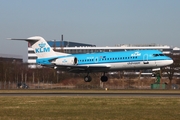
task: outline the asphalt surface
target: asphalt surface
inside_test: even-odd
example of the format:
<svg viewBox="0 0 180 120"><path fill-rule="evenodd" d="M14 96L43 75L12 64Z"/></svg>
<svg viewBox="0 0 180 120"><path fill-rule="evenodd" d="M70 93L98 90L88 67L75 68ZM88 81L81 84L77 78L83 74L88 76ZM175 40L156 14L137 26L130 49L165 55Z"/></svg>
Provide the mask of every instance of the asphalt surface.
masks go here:
<svg viewBox="0 0 180 120"><path fill-rule="evenodd" d="M0 93L0 96L13 96L11 97L20 96L37 96L54 97L58 96L61 97L180 97L180 93L73 93L65 92L63 93Z"/></svg>

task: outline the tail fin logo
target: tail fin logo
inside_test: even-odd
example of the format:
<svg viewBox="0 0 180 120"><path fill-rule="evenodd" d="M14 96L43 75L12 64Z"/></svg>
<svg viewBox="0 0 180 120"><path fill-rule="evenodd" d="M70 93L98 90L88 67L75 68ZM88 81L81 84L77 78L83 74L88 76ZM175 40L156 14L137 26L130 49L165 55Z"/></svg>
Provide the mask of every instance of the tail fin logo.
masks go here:
<svg viewBox="0 0 180 120"><path fill-rule="evenodd" d="M39 46L41 48L45 47L46 43L40 43Z"/></svg>
<svg viewBox="0 0 180 120"><path fill-rule="evenodd" d="M41 53L46 52L50 52L50 47L46 47L46 43L42 43L38 44L39 46L39 48L35 48L35 53Z"/></svg>

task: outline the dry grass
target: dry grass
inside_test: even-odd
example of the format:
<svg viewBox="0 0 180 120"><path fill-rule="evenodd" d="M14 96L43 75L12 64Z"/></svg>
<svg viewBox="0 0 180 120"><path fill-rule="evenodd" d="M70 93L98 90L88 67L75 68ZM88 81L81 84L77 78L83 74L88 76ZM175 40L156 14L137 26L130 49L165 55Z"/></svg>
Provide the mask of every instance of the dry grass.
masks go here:
<svg viewBox="0 0 180 120"><path fill-rule="evenodd" d="M58 120L70 119L68 120L81 119L85 120L88 119L93 120L95 119L100 120L105 119L120 120L118 119L125 120L131 120L129 119L138 120L150 119L155 120L176 120L180 118L180 99L178 98L139 98L133 98L127 97L129 98L121 97L122 98L116 97L112 98L100 97L96 98L96 97L90 98L92 97L0 97L0 120L17 120L21 119L32 120L55 120L60 119Z"/></svg>

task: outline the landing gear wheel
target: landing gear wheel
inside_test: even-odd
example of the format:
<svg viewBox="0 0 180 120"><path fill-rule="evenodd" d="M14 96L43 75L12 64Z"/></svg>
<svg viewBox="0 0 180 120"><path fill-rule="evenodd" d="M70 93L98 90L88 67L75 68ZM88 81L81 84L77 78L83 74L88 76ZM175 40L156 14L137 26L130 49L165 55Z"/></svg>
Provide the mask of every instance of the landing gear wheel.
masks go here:
<svg viewBox="0 0 180 120"><path fill-rule="evenodd" d="M101 81L103 82L107 82L108 81L108 77L106 76L101 76Z"/></svg>
<svg viewBox="0 0 180 120"><path fill-rule="evenodd" d="M84 79L85 82L89 82L93 79L89 76L85 76Z"/></svg>

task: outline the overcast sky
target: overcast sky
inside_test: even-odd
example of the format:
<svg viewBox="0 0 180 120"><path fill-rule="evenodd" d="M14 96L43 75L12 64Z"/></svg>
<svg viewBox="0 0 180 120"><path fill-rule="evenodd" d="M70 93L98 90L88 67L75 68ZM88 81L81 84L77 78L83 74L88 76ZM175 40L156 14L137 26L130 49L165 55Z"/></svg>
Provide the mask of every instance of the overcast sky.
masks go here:
<svg viewBox="0 0 180 120"><path fill-rule="evenodd" d="M27 43L20 41L10 41L5 38L26 38L37 35L44 37L47 40L60 39L62 33L64 36L64 40L94 44L98 46L114 46L117 44L149 44L153 43L180 47L180 0L0 0L0 53L5 54L9 54L22 55L25 61L27 58Z"/></svg>

